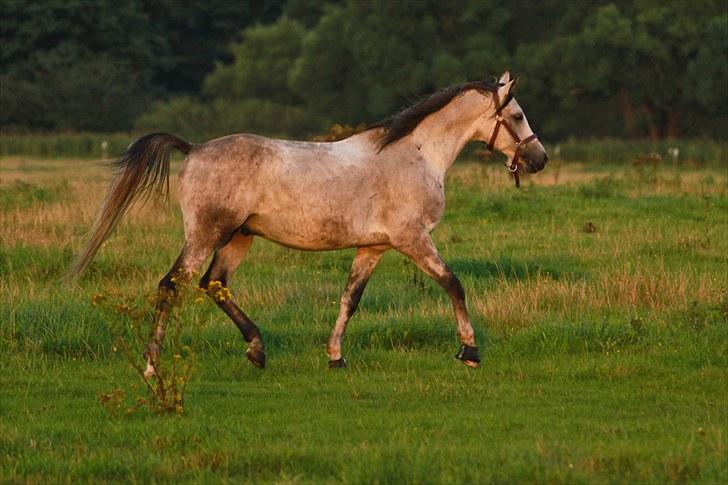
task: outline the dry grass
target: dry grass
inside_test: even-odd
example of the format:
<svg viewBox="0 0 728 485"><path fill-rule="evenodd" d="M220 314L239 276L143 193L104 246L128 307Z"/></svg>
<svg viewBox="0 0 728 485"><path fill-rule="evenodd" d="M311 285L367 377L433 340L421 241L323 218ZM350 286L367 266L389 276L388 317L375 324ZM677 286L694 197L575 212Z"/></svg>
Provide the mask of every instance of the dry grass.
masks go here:
<svg viewBox="0 0 728 485"><path fill-rule="evenodd" d="M471 299L473 307L498 329L517 329L540 324L544 315L569 315L577 321L600 312L608 314L617 308L637 316L646 312L659 315L684 309L696 301L713 307L726 300L726 282L706 274L675 274L662 268L647 267L629 268L624 267L598 276L590 281L555 280L547 276L538 275L526 280L503 280L493 292L481 295L474 295Z"/></svg>

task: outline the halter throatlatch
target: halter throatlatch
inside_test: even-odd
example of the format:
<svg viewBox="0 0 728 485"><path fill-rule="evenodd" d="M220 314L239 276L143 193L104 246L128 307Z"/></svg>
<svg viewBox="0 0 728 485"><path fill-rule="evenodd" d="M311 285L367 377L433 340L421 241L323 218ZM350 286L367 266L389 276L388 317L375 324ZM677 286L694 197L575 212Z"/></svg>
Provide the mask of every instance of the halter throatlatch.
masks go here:
<svg viewBox="0 0 728 485"><path fill-rule="evenodd" d="M501 112L513 98L510 92L502 104L499 103L497 89L493 94L494 103L496 107L495 117L496 123L490 140L487 145L489 150L493 151L496 146L494 144L497 138L501 126L502 124L516 142L516 149L513 157L509 162L507 166L509 172L513 175L516 187L520 188L520 182L519 173L521 166L519 162L521 148L530 142L537 139L537 135L533 133L522 140L506 119L502 116Z"/></svg>

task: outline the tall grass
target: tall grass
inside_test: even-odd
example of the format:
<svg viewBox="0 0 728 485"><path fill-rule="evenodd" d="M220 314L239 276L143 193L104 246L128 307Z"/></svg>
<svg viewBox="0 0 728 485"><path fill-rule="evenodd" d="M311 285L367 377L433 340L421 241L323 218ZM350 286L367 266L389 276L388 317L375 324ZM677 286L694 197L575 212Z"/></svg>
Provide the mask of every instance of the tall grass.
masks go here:
<svg viewBox="0 0 728 485"><path fill-rule="evenodd" d="M123 152L130 143L136 139L139 135L128 133L91 133L87 132L75 133L18 133L0 132L0 156L24 156L42 158L71 158L98 159L114 157Z"/></svg>
<svg viewBox="0 0 728 485"><path fill-rule="evenodd" d="M728 165L728 147L725 141L709 140L664 140L657 142L646 140L633 141L609 139L598 140L594 139L586 140L571 139L561 142L549 143L547 147L553 158L569 161L578 161L590 164L621 164L633 162L641 157L652 155L658 155L663 162L678 165ZM0 132L0 156L23 156L43 158L74 158L95 159L118 156L133 141L142 133L24 133ZM194 141L206 140L204 135L189 137ZM472 156L472 151L468 151L465 156Z"/></svg>
<svg viewBox="0 0 728 485"><path fill-rule="evenodd" d="M728 154L726 142L706 139L688 140L661 140L657 142L646 140L637 140L633 141L610 139L600 139L580 140L572 138L563 142L549 144L549 151L559 159L569 161L577 161L590 164L620 164L634 162L642 157L657 155L663 163L671 163L675 165L720 165L724 166L728 165Z"/></svg>

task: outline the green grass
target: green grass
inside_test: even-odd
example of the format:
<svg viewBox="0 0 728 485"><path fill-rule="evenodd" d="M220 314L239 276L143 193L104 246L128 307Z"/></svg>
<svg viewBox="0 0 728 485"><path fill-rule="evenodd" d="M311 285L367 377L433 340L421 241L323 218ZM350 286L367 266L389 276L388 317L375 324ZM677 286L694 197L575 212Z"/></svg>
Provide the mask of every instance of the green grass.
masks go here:
<svg viewBox="0 0 728 485"><path fill-rule="evenodd" d="M244 482L453 483L515 482L582 483L728 482L728 397L728 189L725 167L693 169L659 166L654 174L630 166L618 168L563 165L558 176L548 170L516 191L503 170L459 162L448 177L448 211L433 237L463 282L484 359L481 369L470 370L452 358L458 347L450 304L443 292L398 255L388 252L373 276L344 341L347 370L328 371L324 351L353 252L301 253L258 240L230 286L238 302L263 328L269 367L261 373L247 362L239 332L211 302L184 306L182 341L195 347L198 357L181 417L160 416L145 410L111 416L99 402L99 396L121 388L128 403L145 392L115 344L115 327L125 322L91 304L93 293L141 300L167 270L181 246L181 222L176 205L154 205L130 213L78 284L60 282L105 190L107 178L93 162L22 159L4 163L0 199L0 482Z"/></svg>
<svg viewBox="0 0 728 485"><path fill-rule="evenodd" d="M608 139L582 140L571 139L549 147L552 155L558 146L558 157L571 161L578 161L591 164L614 164L631 163L647 155L657 155L660 164L677 165L725 165L728 161L728 154L725 141L721 141L705 139L687 140L662 140L655 142L644 140L627 141L623 140ZM671 151L677 149L677 152Z"/></svg>
<svg viewBox="0 0 728 485"><path fill-rule="evenodd" d="M116 156L123 152L130 143L140 136L136 134L122 133L91 133L85 132L53 133L26 133L0 132L0 156L20 156L58 158L73 158L96 159Z"/></svg>

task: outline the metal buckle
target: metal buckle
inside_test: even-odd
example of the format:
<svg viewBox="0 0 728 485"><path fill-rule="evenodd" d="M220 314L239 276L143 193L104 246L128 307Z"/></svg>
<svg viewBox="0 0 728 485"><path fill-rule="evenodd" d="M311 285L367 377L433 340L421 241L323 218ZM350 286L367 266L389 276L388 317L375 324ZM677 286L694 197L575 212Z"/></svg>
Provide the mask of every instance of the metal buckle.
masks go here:
<svg viewBox="0 0 728 485"><path fill-rule="evenodd" d="M507 168L508 168L509 172L513 173L517 172L519 168L517 163L512 163L510 164L509 164Z"/></svg>

